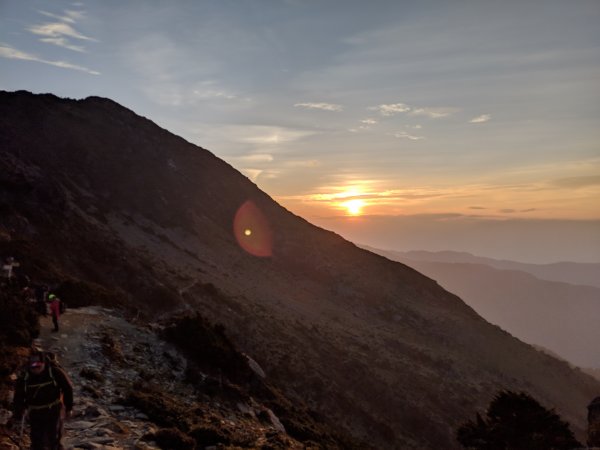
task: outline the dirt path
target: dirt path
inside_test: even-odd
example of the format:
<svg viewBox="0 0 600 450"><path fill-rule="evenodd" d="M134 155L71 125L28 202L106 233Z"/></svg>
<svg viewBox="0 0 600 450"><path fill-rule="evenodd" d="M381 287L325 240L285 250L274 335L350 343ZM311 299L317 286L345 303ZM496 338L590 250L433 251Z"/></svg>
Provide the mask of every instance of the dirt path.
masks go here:
<svg viewBox="0 0 600 450"><path fill-rule="evenodd" d="M65 436L63 440L66 449L104 449L108 450L125 449L149 450L159 448L151 442L142 441L142 437L156 430L143 414L133 408L119 404L123 394L138 376L139 363L143 365L144 360L151 360L152 348L163 350L164 343L157 341L153 334L137 328L120 318L112 315L109 310L93 307L68 310L60 319L60 331L56 333L51 332L53 326L50 317L41 318L41 333L38 342L45 350L54 352L73 383L75 403L72 418L65 423ZM114 355L106 354L106 348L113 350Z"/></svg>
<svg viewBox="0 0 600 450"><path fill-rule="evenodd" d="M146 412L157 422L167 426L163 416L172 417L184 411L193 417L193 425L198 431L200 439L195 448L216 450L219 442L234 440L244 443L243 448L299 449L304 447L286 434L279 420L270 409L258 403L251 397L246 397L231 387L227 391L219 379L212 378L207 382L212 394L204 396L201 402L193 385L186 380L187 363L184 357L147 327L138 327L128 322L113 311L97 307L69 309L60 319L60 332L52 333L53 324L49 317L40 319L41 333L37 342L45 351L52 351L73 382L74 390L74 405L72 417L66 422L63 443L65 449L142 450L156 450L160 448L152 439L162 434L164 448L174 448L164 442L164 432L142 412L128 404L127 398L145 395L152 405ZM143 391L140 385L154 386L159 390ZM160 404L165 410L156 411L155 404ZM222 389L221 395L217 395L215 389Z"/></svg>
<svg viewBox="0 0 600 450"><path fill-rule="evenodd" d="M45 350L54 352L59 358L60 364L68 370L71 371L90 357L85 345L90 331L95 329L94 324L101 317L100 313L91 308L85 308L85 309L71 310L64 314L60 319L60 331L56 333L51 332L53 325L50 317L42 317L40 320L41 331L39 341L42 346Z"/></svg>

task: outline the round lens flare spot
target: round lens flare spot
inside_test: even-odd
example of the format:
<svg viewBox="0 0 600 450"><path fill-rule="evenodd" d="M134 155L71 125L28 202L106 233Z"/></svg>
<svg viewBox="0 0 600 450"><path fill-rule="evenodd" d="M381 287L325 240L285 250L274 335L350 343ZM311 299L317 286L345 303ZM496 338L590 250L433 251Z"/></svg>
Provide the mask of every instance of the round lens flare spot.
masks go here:
<svg viewBox="0 0 600 450"><path fill-rule="evenodd" d="M258 207L251 201L246 201L237 211L234 219L233 228L234 235L238 244L244 250L252 255L260 257L268 257L272 256L272 234L270 225L266 217Z"/></svg>

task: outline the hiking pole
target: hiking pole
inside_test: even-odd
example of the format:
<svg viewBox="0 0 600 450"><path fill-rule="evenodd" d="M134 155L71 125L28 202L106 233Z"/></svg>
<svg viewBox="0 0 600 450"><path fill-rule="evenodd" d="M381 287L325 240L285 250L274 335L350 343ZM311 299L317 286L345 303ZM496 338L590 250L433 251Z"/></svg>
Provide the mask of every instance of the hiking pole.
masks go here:
<svg viewBox="0 0 600 450"><path fill-rule="evenodd" d="M20 430L19 439L19 440L22 444L24 431L25 424L25 420L27 413L28 412L26 412L22 414Z"/></svg>

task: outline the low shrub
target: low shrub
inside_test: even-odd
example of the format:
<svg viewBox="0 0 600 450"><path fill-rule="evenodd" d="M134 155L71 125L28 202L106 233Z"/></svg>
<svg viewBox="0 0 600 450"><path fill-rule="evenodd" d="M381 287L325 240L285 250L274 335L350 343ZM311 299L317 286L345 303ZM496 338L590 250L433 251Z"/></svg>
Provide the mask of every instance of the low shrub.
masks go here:
<svg viewBox="0 0 600 450"><path fill-rule="evenodd" d="M190 450L194 449L196 445L196 441L192 438L176 428L163 428L153 433L152 438L160 448L171 450Z"/></svg>
<svg viewBox="0 0 600 450"><path fill-rule="evenodd" d="M185 418L185 412L183 407L172 397L162 391L159 387L146 383L135 383L127 395L125 399L124 403L134 407L138 409L149 417L151 421L162 427L176 427L184 431L188 428Z"/></svg>
<svg viewBox="0 0 600 450"><path fill-rule="evenodd" d="M223 325L212 325L199 314L174 318L168 323L163 332L164 338L172 343L182 350L190 360L206 371L217 376L223 376L235 383L246 383L257 377L248 365L246 357L238 351L226 335Z"/></svg>
<svg viewBox="0 0 600 450"><path fill-rule="evenodd" d="M219 444L228 445L232 442L226 430L220 428L209 424L203 424L201 425L197 425L192 428L189 433L196 441L198 447L202 448Z"/></svg>

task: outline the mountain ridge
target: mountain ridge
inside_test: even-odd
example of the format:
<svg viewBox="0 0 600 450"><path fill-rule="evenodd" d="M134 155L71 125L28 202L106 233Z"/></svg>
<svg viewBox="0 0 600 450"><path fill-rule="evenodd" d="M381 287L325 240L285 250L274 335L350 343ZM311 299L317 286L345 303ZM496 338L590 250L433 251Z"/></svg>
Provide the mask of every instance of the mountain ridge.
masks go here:
<svg viewBox="0 0 600 450"><path fill-rule="evenodd" d="M407 254L373 249L381 254L408 265L436 280L445 288L458 295L486 319L532 345L545 347L575 365L586 368L600 367L600 355L591 344L599 339L596 320L600 313L600 288L588 285L581 285L541 279L530 273L514 269L501 269L479 262L456 262L466 260L472 260L469 254L444 253L440 254L417 253L418 259L409 258L416 253ZM480 258L475 261L486 261Z"/></svg>
<svg viewBox="0 0 600 450"><path fill-rule="evenodd" d="M586 263L566 261L542 264L526 263L516 261L477 256L467 252L449 251L408 251L404 252L391 250L379 249L365 245L358 246L380 254L388 254L398 258L404 258L417 261L482 264L502 270L516 270L529 273L541 279L579 285L586 285L600 287L600 263Z"/></svg>
<svg viewBox="0 0 600 450"><path fill-rule="evenodd" d="M585 426L587 404L600 390L600 383L521 342L483 320L464 302L415 270L359 248L334 233L319 229L281 207L241 174L205 150L171 134L113 102L60 100L30 94L1 92L0 97L0 211L0 250L11 251L25 263L27 271L53 280L93 283L108 291L116 305L153 319L180 311L201 311L211 322L224 324L241 351L251 355L291 399L302 399L332 425L358 439L367 439L382 448L459 448L454 437L456 426L487 405L497 389L527 390L568 419L581 437ZM233 232L233 218L246 201L251 201L272 229L272 257L258 258L242 250ZM52 255L51 267L44 267L42 255Z"/></svg>

